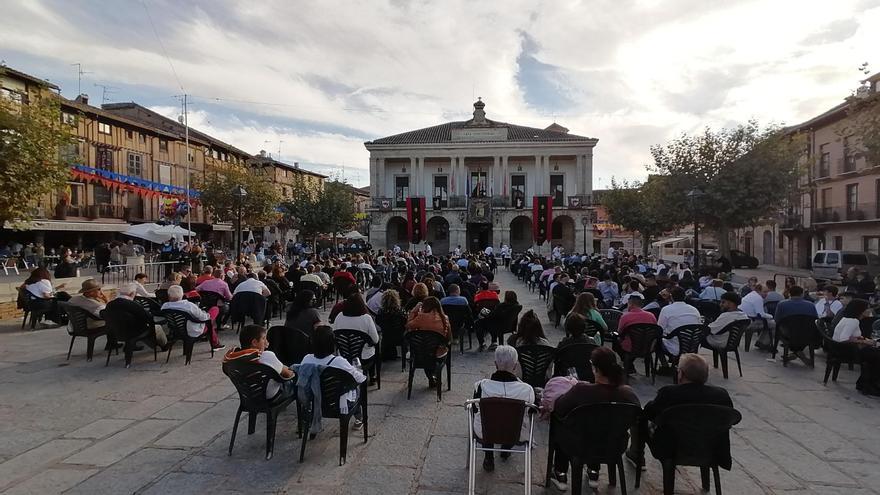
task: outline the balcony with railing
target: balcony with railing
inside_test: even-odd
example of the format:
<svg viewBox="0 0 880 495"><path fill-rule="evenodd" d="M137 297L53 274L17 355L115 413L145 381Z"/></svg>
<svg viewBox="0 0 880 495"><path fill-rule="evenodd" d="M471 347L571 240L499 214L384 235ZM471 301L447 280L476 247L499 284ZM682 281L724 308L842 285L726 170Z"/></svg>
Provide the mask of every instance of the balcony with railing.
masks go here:
<svg viewBox="0 0 880 495"><path fill-rule="evenodd" d="M880 203L859 203L842 206L817 208L813 217L813 223L819 224L843 222L868 221L875 221L880 219Z"/></svg>
<svg viewBox="0 0 880 495"><path fill-rule="evenodd" d="M857 172L856 161L856 156L852 154L848 154L842 158L838 159L838 162L837 162L839 174L846 174L853 173Z"/></svg>
<svg viewBox="0 0 880 495"><path fill-rule="evenodd" d="M532 205L532 197L526 197L519 200L514 196L507 196L495 195L480 199L488 199L491 208L503 210L508 209L530 209ZM426 205L428 209L436 209L436 205L439 201L440 209L461 209L468 208L469 203L472 198L464 195L449 195L444 199L438 197L426 196ZM557 209L586 209L594 207L592 195L575 195L565 197L565 203L553 207ZM388 211L405 208L405 201L399 202L390 197L372 197L369 204L369 209L381 211Z"/></svg>
<svg viewBox="0 0 880 495"><path fill-rule="evenodd" d="M53 218L57 220L64 220L70 217L77 218L85 218L90 220L105 219L111 219L129 221L131 216L131 210L121 205L101 204L84 206L74 205L56 205L53 214Z"/></svg>

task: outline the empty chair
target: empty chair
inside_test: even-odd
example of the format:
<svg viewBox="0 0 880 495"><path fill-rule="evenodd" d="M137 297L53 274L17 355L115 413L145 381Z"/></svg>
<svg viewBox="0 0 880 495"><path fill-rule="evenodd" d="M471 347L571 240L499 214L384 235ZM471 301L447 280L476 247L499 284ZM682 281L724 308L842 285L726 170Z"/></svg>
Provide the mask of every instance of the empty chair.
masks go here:
<svg viewBox="0 0 880 495"><path fill-rule="evenodd" d="M729 441L729 429L741 421L742 417L738 411L728 406L701 404L685 404L671 407L663 411L655 421L658 431L663 430L664 448L659 452L652 448L652 453L663 465L663 475L664 495L674 494L675 473L678 466L695 466L701 469L702 490L706 491L710 490L709 471L714 473L716 495L722 495L719 468L730 470L732 466Z"/></svg>
<svg viewBox="0 0 880 495"><path fill-rule="evenodd" d="M210 329L203 334L197 337L192 337L188 334L187 327L187 322L191 321L208 325L212 324L210 319L202 321L194 319L189 313L179 310L167 309L163 311L163 315L166 319L169 331L166 363L169 362L174 343L179 340L183 342L183 353L185 357L185 365L190 364L195 341L203 340L207 341L210 334ZM211 351L211 356L213 359L214 350L212 346Z"/></svg>
<svg viewBox="0 0 880 495"><path fill-rule="evenodd" d="M536 388L543 388L548 380L548 372L554 360L556 349L551 346L543 345L524 345L516 348L518 355L518 361L521 369L522 381Z"/></svg>
<svg viewBox="0 0 880 495"><path fill-rule="evenodd" d="M624 364L624 368L627 374L627 383L628 381L628 374L632 366L635 359L643 359L645 363L645 375L652 377L652 384L655 383L655 376L654 372L653 361L658 339L663 333L662 327L655 324L638 323L627 327L626 332L630 339L631 345L631 350L625 354Z"/></svg>
<svg viewBox="0 0 880 495"><path fill-rule="evenodd" d="M533 442L534 416L538 411L537 406L521 400L497 397L470 399L465 403L469 421L468 462L469 471L468 484L468 494L475 494L476 454L478 450L482 451L512 453L522 453L525 457L524 480L524 494L531 494L531 455ZM521 436L523 423L527 411L528 413L528 438L523 440ZM474 427L477 409L481 416L481 432L477 433ZM484 445L494 445L488 448Z"/></svg>
<svg viewBox="0 0 880 495"><path fill-rule="evenodd" d="M429 331L415 330L406 333L404 337L409 353L407 360L409 371L407 389L407 399L410 399L415 370L422 369L428 374L432 376L436 384L438 401L442 400L442 367L446 367L447 373L448 389L451 390L451 368L449 360L452 351L447 351L446 357L436 357L438 347L446 345L445 339L438 333Z"/></svg>
<svg viewBox="0 0 880 495"><path fill-rule="evenodd" d="M783 366L787 366L790 359L789 351L796 352L801 352L801 350L808 349L809 357L806 364L812 368L815 361L814 348L821 345L821 336L816 326L816 317L812 315L790 315L780 320L777 324L772 352L773 357L775 358L778 345L781 341L783 348Z"/></svg>
<svg viewBox="0 0 880 495"><path fill-rule="evenodd" d="M276 425L278 416L296 397L292 395L286 396L280 393L278 399L268 399L266 390L270 381L274 380L280 382L286 381L275 370L268 366L255 362L234 360L222 363L222 371L227 375L234 385L239 395L240 403L236 414L228 451L229 456L232 452L241 414L248 412L248 435L255 433L257 414L266 414L266 461L273 457Z"/></svg>
<svg viewBox="0 0 880 495"><path fill-rule="evenodd" d="M350 362L354 362L355 358L360 359L364 348L368 345L375 347L377 350L380 346L380 342L372 342L370 336L363 331L351 329L337 329L333 331L337 354ZM377 352L372 359L366 360L362 362L362 369L369 374L371 370L375 368L375 373L377 389L381 389L381 354Z"/></svg>
<svg viewBox="0 0 880 495"><path fill-rule="evenodd" d="M571 494L576 495L582 494L583 473L585 465L599 465L604 464L608 466L609 484L614 487L617 483L615 468L619 476L620 492L626 494L626 480L622 457L628 445L630 428L635 425L641 411L639 406L631 403L609 402L578 406L562 417L554 414L551 420L550 435L550 442L564 452L571 460ZM548 457L546 486L548 486L553 461L551 448Z"/></svg>
<svg viewBox="0 0 880 495"><path fill-rule="evenodd" d="M165 319L162 314L161 305L157 299L148 298L146 297L139 296L135 297L134 301L141 305L153 318L155 324L165 325Z"/></svg>
<svg viewBox="0 0 880 495"><path fill-rule="evenodd" d="M312 403L301 404L300 408L302 412L301 426L303 431L301 442L300 463L303 462L307 441L309 437L308 430L315 410L313 401L320 400L321 404L321 417L331 419L339 419L340 429L340 442L339 465L346 463L349 426L349 422L355 410L360 409L362 414L364 443L367 443L368 429L367 391L366 381L359 386L353 376L346 371L328 366L321 371L320 378L321 397L312 398ZM353 404L341 404L349 392L359 388L358 400Z"/></svg>
<svg viewBox="0 0 880 495"><path fill-rule="evenodd" d="M701 324L694 324L690 325L684 325L674 329L670 334L664 336L665 339L677 337L679 341L679 354L674 356L669 356L669 361L672 371L673 382L677 384L677 366L681 355L687 353L698 353L701 344L704 338L709 332L708 326Z"/></svg>
<svg viewBox="0 0 880 495"><path fill-rule="evenodd" d="M95 340L99 337L107 335L107 329L104 325L98 328L88 328L88 320L99 321L101 320L84 309L69 304L65 302L59 302L59 307L67 313L69 320L67 328L71 339L67 359L69 360L74 342L77 337L83 337L87 339L87 361L91 361L93 357L94 347Z"/></svg>

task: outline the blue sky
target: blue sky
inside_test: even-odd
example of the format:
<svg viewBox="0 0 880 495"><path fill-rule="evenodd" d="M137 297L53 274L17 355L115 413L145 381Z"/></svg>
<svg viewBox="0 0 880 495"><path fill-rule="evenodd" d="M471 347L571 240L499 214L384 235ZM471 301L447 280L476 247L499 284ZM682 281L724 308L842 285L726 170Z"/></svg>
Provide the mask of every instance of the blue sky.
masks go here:
<svg viewBox="0 0 880 495"><path fill-rule="evenodd" d="M106 96L107 102L136 101L174 117L179 113L179 93L192 94L191 125L254 154L263 149L277 155L280 140L282 160L366 186L368 157L363 141L416 128L469 118L476 95L484 98L488 118L542 128L556 121L577 133L600 139L594 155L595 187L608 187L612 176L629 179L645 178L651 144L663 143L679 133L735 124L753 118L765 123L798 123L837 104L860 84L858 66L867 61L880 71L880 60L871 60L880 28L880 0L707 2L703 0L531 1L521 0L470 2L465 0L338 2L231 1L175 2L160 0L79 1L7 0L0 22L0 59L10 66L57 83L68 98L77 94L76 62L83 63L82 89L96 105L102 101L102 84L114 87Z"/></svg>

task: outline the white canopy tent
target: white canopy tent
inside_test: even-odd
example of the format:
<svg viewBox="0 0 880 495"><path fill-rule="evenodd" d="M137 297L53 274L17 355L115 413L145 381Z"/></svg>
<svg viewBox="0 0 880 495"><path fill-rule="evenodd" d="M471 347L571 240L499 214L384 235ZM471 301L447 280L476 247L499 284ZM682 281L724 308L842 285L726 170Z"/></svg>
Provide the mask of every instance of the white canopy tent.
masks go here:
<svg viewBox="0 0 880 495"><path fill-rule="evenodd" d="M354 230L347 233L343 235L344 238L353 240L356 239L360 240L361 239L366 239L366 236L362 235L358 231Z"/></svg>
<svg viewBox="0 0 880 495"><path fill-rule="evenodd" d="M161 244L173 237L178 240L182 240L184 236L191 235L195 235L194 233L178 226L170 225L163 226L155 223L144 223L130 226L123 234L145 240L154 243Z"/></svg>

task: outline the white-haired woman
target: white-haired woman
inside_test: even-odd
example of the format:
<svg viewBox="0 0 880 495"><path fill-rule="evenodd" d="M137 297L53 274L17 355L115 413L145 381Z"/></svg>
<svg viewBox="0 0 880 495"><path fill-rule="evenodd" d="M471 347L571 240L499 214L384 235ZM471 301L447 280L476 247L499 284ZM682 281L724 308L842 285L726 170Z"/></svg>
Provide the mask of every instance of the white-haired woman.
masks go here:
<svg viewBox="0 0 880 495"><path fill-rule="evenodd" d="M483 379L475 383L474 399L496 397L522 400L528 403L534 403L535 395L532 386L519 380L515 373L518 363L518 354L514 346L502 345L495 348L495 359L496 371L487 379ZM483 465L484 471L494 471L494 453L486 450ZM474 423L474 431L478 438L482 434L480 413L476 413ZM528 439L528 421L524 418L520 439L524 441ZM484 447L492 448L492 445L484 444ZM503 452L502 456L506 457Z"/></svg>

